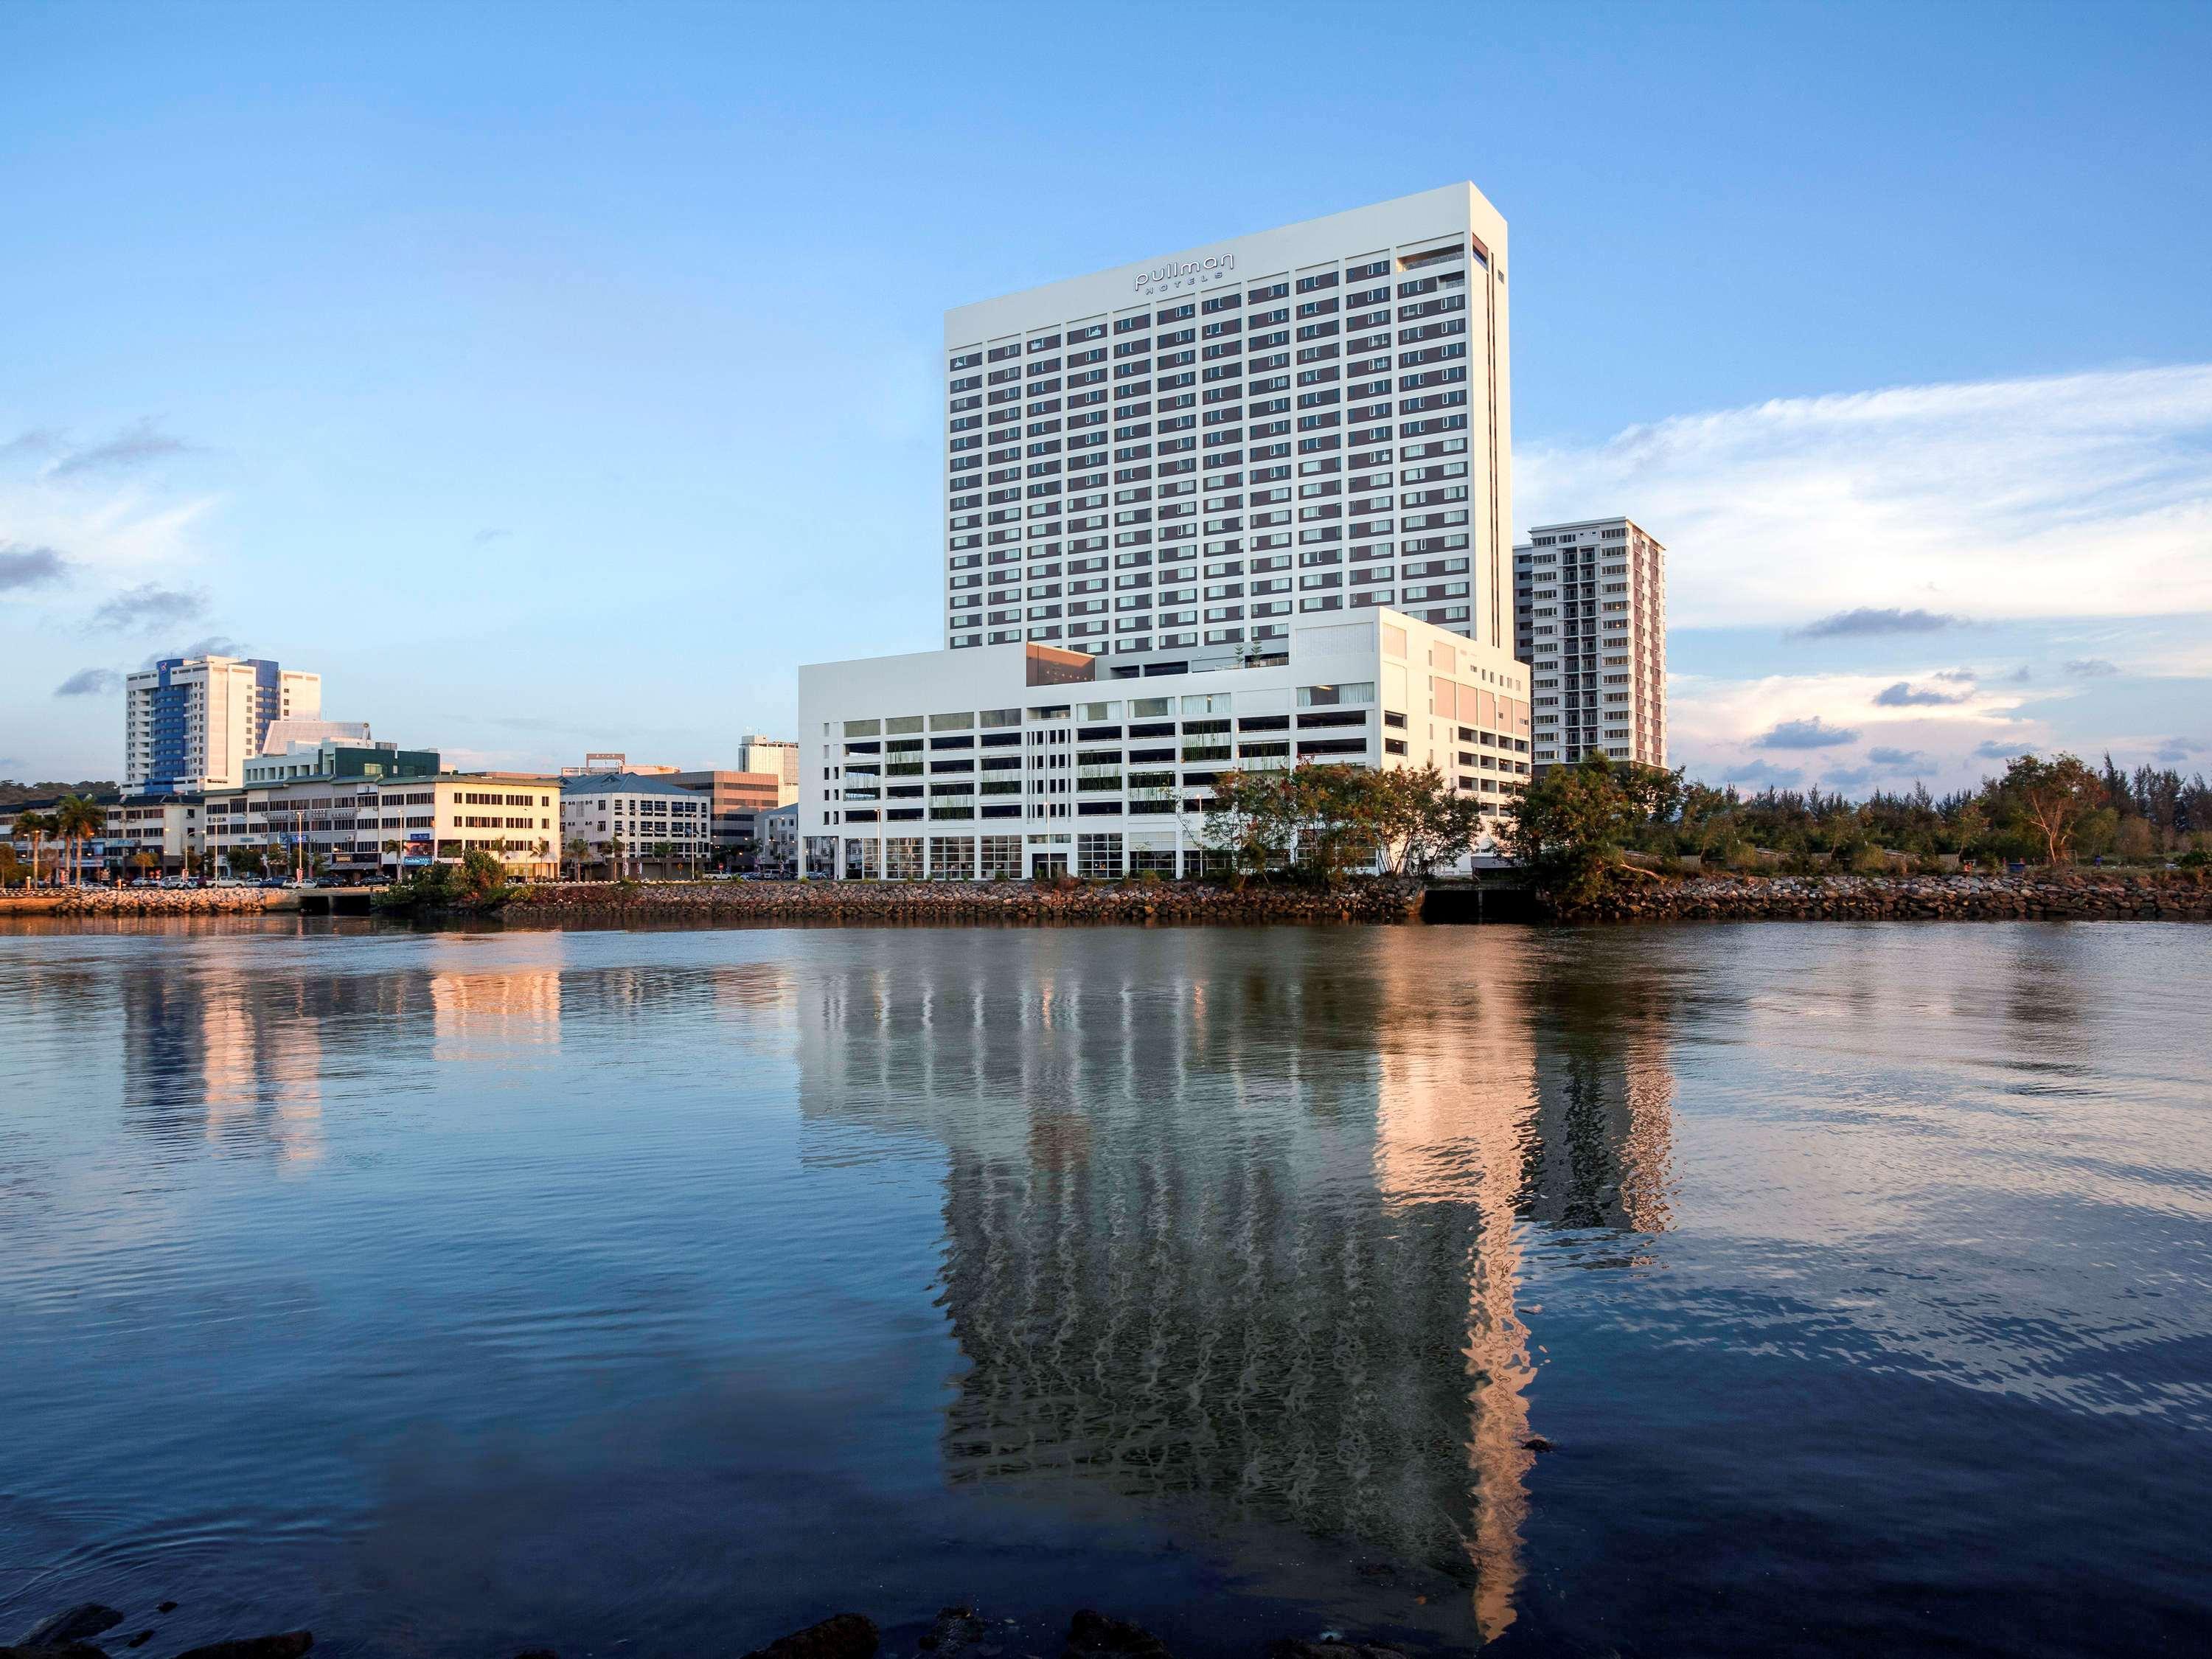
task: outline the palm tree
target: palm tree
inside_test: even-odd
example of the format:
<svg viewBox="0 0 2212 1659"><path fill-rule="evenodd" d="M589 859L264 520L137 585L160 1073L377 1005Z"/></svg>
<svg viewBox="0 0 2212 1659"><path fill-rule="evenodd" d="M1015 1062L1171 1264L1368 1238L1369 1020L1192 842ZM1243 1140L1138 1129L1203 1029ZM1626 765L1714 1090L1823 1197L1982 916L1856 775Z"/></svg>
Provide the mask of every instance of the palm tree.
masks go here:
<svg viewBox="0 0 2212 1659"><path fill-rule="evenodd" d="M583 880L581 873L582 866L590 851L589 842L580 836L567 839L562 850L574 869L575 879L580 883Z"/></svg>
<svg viewBox="0 0 2212 1659"><path fill-rule="evenodd" d="M609 856L614 880L621 880L624 873L623 869L624 843L620 835L617 834L609 839Z"/></svg>
<svg viewBox="0 0 2212 1659"><path fill-rule="evenodd" d="M669 876L669 866L674 852L674 848L672 842L664 840L654 843L650 849L651 854L660 861L662 876L665 880Z"/></svg>
<svg viewBox="0 0 2212 1659"><path fill-rule="evenodd" d="M32 884L34 887L38 883L43 854L43 843L46 837L52 830L52 821L47 814L33 810L27 810L17 814L15 820L15 833L18 837L27 836L33 842L33 854L31 863Z"/></svg>
<svg viewBox="0 0 2212 1659"><path fill-rule="evenodd" d="M58 805L53 819L57 829L70 845L71 883L81 884L84 842L104 831L105 809L86 798L73 794L64 797Z"/></svg>
<svg viewBox="0 0 2212 1659"><path fill-rule="evenodd" d="M380 852L392 855L393 860L393 880L398 881L404 874L404 843L396 838L386 839L381 844Z"/></svg>

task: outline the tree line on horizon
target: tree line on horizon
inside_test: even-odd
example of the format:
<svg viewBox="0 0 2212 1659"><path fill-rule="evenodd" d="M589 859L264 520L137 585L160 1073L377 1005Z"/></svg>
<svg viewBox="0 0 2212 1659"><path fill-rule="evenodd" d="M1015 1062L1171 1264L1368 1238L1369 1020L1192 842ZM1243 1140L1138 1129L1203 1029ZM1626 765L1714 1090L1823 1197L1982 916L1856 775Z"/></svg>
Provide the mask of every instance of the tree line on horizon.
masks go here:
<svg viewBox="0 0 2212 1659"><path fill-rule="evenodd" d="M2203 777L2145 766L2126 774L2106 755L2101 769L2063 752L2015 757L2001 775L1937 798L1921 784L1904 793L1877 792L1856 804L1844 794L1769 787L1751 794L1690 781L1682 771L1613 763L1595 752L1577 765L1552 768L1515 803L1508 848L1535 872L1539 886L1568 901L1590 898L1627 852L1668 859L1694 856L1709 865L1747 871L1883 870L1899 855L1917 861L1948 855L1991 866L2015 862L2063 866L2089 860L2134 864L2175 860L2198 866L2212 857L2212 787Z"/></svg>
<svg viewBox="0 0 2212 1659"><path fill-rule="evenodd" d="M91 799L119 797L119 785L113 780L82 780L75 781L46 781L33 782L0 779L0 807L20 805L29 800L59 799L69 795Z"/></svg>

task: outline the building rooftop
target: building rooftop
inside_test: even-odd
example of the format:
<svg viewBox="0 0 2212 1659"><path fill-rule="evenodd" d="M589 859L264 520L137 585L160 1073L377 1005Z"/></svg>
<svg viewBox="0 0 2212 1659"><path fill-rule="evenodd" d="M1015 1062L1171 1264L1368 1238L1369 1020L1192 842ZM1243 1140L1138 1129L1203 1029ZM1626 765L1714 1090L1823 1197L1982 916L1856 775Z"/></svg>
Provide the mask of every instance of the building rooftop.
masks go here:
<svg viewBox="0 0 2212 1659"><path fill-rule="evenodd" d="M609 793L679 795L694 798L698 792L678 784L663 775L624 773L589 775L563 775L560 780L563 797Z"/></svg>

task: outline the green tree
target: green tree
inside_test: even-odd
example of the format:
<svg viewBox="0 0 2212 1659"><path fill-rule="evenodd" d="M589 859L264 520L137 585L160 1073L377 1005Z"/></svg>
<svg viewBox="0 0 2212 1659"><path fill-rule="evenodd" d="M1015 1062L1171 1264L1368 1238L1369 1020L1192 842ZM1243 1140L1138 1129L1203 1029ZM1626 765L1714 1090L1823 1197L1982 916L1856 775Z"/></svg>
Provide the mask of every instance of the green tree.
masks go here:
<svg viewBox="0 0 2212 1659"><path fill-rule="evenodd" d="M2148 821L2140 817L2129 815L2121 821L2116 839L2115 852L2121 860L2131 865L2150 862L2156 854L2155 834Z"/></svg>
<svg viewBox="0 0 2212 1659"><path fill-rule="evenodd" d="M1510 805L1506 844L1514 859L1528 870L1539 895L1552 903L1567 905L1586 904L1604 892L1608 870L1620 863L1623 845L1642 819L1635 799L1606 757L1592 750L1577 765L1553 767L1532 782Z"/></svg>
<svg viewBox="0 0 2212 1659"><path fill-rule="evenodd" d="M2103 790L2097 775L2076 757L2063 751L2048 761L2032 754L2014 757L1996 788L2013 821L2040 840L2048 862L2057 865L2072 862L2076 838L2087 817L2099 805Z"/></svg>
<svg viewBox="0 0 2212 1659"><path fill-rule="evenodd" d="M580 836L568 838L564 844L563 852L573 869L574 879L580 883L582 879L582 870L584 863L590 854L589 842Z"/></svg>
<svg viewBox="0 0 2212 1659"><path fill-rule="evenodd" d="M1305 763L1291 768L1219 774L1200 838L1208 850L1229 855L1233 869L1247 875L1285 871L1298 879L1333 886L1351 872L1382 866L1398 874L1420 874L1467 854L1481 836L1485 805L1474 796L1459 793L1434 766L1376 770L1353 764Z"/></svg>
<svg viewBox="0 0 2212 1659"><path fill-rule="evenodd" d="M459 884L465 898L480 902L498 894L508 885L508 872L498 856L481 848L470 848L465 852L459 868Z"/></svg>
<svg viewBox="0 0 2212 1659"><path fill-rule="evenodd" d="M1230 854L1236 869L1249 875L1282 871L1328 885L1335 882L1357 856L1372 857L1376 844L1373 775L1362 769L1308 763L1287 769L1249 772L1228 771L1217 775L1201 838L1207 847Z"/></svg>
<svg viewBox="0 0 2212 1659"><path fill-rule="evenodd" d="M1476 797L1454 790L1443 773L1432 763L1416 769L1398 769L1370 775L1371 802L1367 816L1395 874L1425 876L1438 866L1453 865L1473 851L1482 834L1486 805Z"/></svg>
<svg viewBox="0 0 2212 1659"><path fill-rule="evenodd" d="M55 832L54 818L44 811L33 810L20 812L15 817L14 832L18 837L28 836L32 842L31 879L34 885L39 882L44 859L44 845L46 839Z"/></svg>
<svg viewBox="0 0 2212 1659"><path fill-rule="evenodd" d="M71 793L59 802L53 815L53 827L69 845L71 883L82 884L83 848L87 842L100 836L105 828L105 809L85 797Z"/></svg>

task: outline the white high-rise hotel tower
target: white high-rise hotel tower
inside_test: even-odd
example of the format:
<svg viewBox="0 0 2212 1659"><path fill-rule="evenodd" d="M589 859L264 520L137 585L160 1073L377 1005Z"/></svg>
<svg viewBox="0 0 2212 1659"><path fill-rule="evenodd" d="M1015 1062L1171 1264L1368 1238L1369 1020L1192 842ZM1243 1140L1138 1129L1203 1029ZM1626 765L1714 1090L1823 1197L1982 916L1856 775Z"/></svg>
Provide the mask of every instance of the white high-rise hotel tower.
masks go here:
<svg viewBox="0 0 2212 1659"><path fill-rule="evenodd" d="M946 647L1037 642L1101 657L1099 678L1212 669L1283 652L1292 623L1389 606L1509 654L1514 649L1505 222L1471 184L1461 184L1274 230L1252 234L947 312Z"/></svg>
<svg viewBox="0 0 2212 1659"><path fill-rule="evenodd" d="M1227 857L1198 834L1220 773L1312 763L1437 770L1492 826L1530 775L1528 671L1513 656L1505 223L1471 185L1461 184L948 312L944 650L801 667L799 835L832 846L836 871L854 877L1199 874Z"/></svg>
<svg viewBox="0 0 2212 1659"><path fill-rule="evenodd" d="M1630 519L1613 518L1534 526L1529 541L1515 549L1516 653L1531 671L1535 766L1575 763L1593 749L1614 760L1662 768L1667 764L1665 548Z"/></svg>

